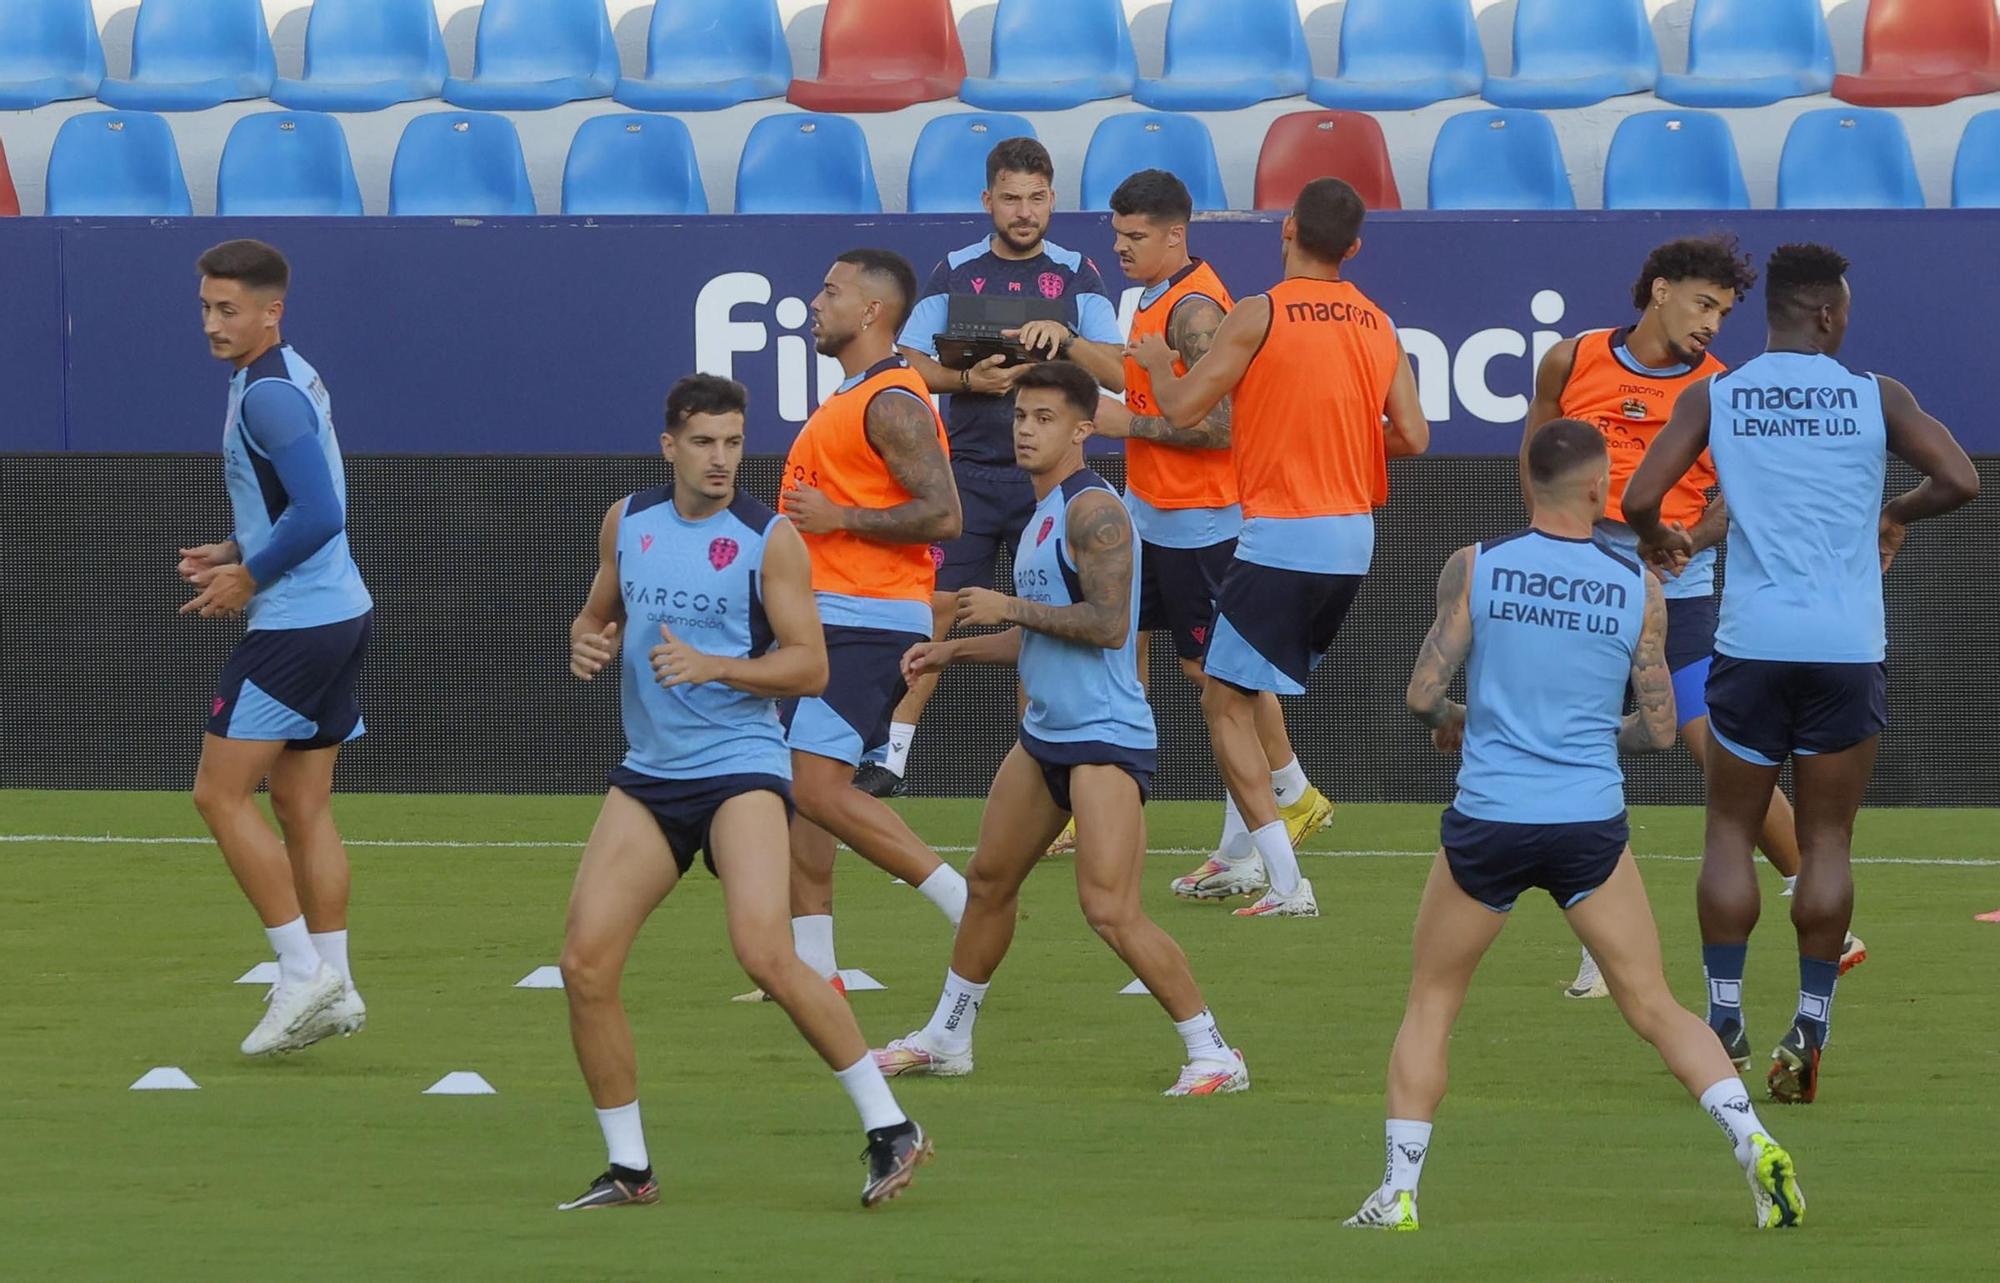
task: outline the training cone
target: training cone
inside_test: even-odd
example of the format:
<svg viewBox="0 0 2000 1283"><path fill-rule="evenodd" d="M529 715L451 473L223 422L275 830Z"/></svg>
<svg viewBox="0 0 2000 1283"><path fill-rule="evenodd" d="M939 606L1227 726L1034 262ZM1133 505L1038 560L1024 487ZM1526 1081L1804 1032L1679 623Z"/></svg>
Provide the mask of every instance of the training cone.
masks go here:
<svg viewBox="0 0 2000 1283"><path fill-rule="evenodd" d="M187 1073L178 1067L153 1067L132 1084L129 1090L139 1091L160 1090L199 1090L198 1086Z"/></svg>
<svg viewBox="0 0 2000 1283"><path fill-rule="evenodd" d="M838 974L848 993L866 991L883 990L887 987L864 970L856 969L842 969Z"/></svg>
<svg viewBox="0 0 2000 1283"><path fill-rule="evenodd" d="M275 985L279 980L281 975L279 965L276 961L267 961L255 965L235 980L235 984L254 985Z"/></svg>
<svg viewBox="0 0 2000 1283"><path fill-rule="evenodd" d="M482 1095L497 1094L495 1089L478 1073L469 1071L455 1071L449 1073L425 1090L423 1094L446 1095Z"/></svg>
<svg viewBox="0 0 2000 1283"><path fill-rule="evenodd" d="M564 985L560 968L554 965L544 965L536 968L517 982L514 987L528 989L563 989Z"/></svg>
<svg viewBox="0 0 2000 1283"><path fill-rule="evenodd" d="M1150 995L1150 991L1141 980L1135 978L1119 991L1119 995Z"/></svg>

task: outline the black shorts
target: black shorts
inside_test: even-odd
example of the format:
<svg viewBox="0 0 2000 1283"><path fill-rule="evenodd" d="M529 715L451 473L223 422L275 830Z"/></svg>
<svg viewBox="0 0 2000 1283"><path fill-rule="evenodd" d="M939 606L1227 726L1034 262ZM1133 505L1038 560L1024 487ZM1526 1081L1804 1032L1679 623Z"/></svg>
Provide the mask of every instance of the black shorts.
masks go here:
<svg viewBox="0 0 2000 1283"><path fill-rule="evenodd" d="M952 467L964 517L961 535L933 548L938 565L936 591L953 593L970 586L994 588L998 552L1003 546L1010 551L1016 546L1036 506L1036 495L1026 473L1017 467L989 465L953 459Z"/></svg>
<svg viewBox="0 0 2000 1283"><path fill-rule="evenodd" d="M1312 670L1332 644L1360 588L1364 576L1285 570L1247 562L1238 557L1231 561L1219 590L1214 634L1205 657L1205 672L1239 690L1301 695Z"/></svg>
<svg viewBox="0 0 2000 1283"><path fill-rule="evenodd" d="M1157 751L1152 749L1133 749L1098 741L1058 742L1043 740L1022 731L1018 739L1022 747L1040 768L1051 797L1059 809L1066 812L1073 812L1070 784L1071 772L1075 767L1093 765L1117 766L1131 776L1137 785L1142 806L1148 801L1157 765Z"/></svg>
<svg viewBox="0 0 2000 1283"><path fill-rule="evenodd" d="M609 772L607 783L637 801L653 815L668 843L679 871L684 874L691 868L695 854L700 851L711 874L716 872L709 831L717 810L734 797L765 790L781 797L789 820L794 811L789 780L766 774L736 774L680 780L651 776L620 765Z"/></svg>
<svg viewBox="0 0 2000 1283"><path fill-rule="evenodd" d="M1236 541L1232 539L1199 548L1176 548L1143 541L1141 545L1141 593L1138 628L1142 633L1164 628L1172 631L1177 656L1186 660L1200 660L1206 652L1222 581L1233 559Z"/></svg>
<svg viewBox="0 0 2000 1283"><path fill-rule="evenodd" d="M1712 736L1737 757L1765 767L1778 765L1794 754L1810 756L1844 751L1880 732L1887 724L1885 663L1826 663L1739 659L1717 653L1712 662L1706 692Z"/></svg>
<svg viewBox="0 0 2000 1283"><path fill-rule="evenodd" d="M1552 824L1531 824L1478 820L1447 807L1441 819L1441 842L1453 880L1465 894L1494 912L1509 912L1522 892L1538 887L1548 892L1561 908L1570 909L1597 889L1611 876L1630 839L1626 814L1608 820Z"/></svg>
<svg viewBox="0 0 2000 1283"><path fill-rule="evenodd" d="M1706 596L1665 600L1667 619L1667 633L1665 641L1665 659L1670 672L1678 672L1712 655L1717 624L1717 599L1712 594Z"/></svg>
<svg viewBox="0 0 2000 1283"><path fill-rule="evenodd" d="M211 707L207 730L225 739L285 742L287 750L315 750L338 745L366 733L356 687L372 628L371 612L336 624L293 629L259 629L246 632L225 663Z"/></svg>
<svg viewBox="0 0 2000 1283"><path fill-rule="evenodd" d="M901 674L901 660L912 646L930 639L923 635L888 629L833 625L824 628L829 668L828 682L822 694L780 702L779 709L788 747L859 766L866 751L886 741L893 711L908 689Z"/></svg>

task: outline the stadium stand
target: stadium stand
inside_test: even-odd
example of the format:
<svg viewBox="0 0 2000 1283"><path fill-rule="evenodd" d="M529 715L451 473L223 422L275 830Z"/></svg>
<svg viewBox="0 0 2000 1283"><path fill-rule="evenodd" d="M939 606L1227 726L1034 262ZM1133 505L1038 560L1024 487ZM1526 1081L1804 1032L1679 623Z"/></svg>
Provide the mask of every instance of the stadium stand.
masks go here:
<svg viewBox="0 0 2000 1283"><path fill-rule="evenodd" d="M287 108L326 111L373 111L401 102L439 98L449 73L447 54L432 0L313 0L305 39L303 79L278 79L270 97Z"/></svg>
<svg viewBox="0 0 2000 1283"><path fill-rule="evenodd" d="M21 213L18 197L5 151L4 145L0 145L0 216L8 217L17 216Z"/></svg>
<svg viewBox="0 0 2000 1283"><path fill-rule="evenodd" d="M1835 58L1820 0L1697 0L1691 21L1687 73L1661 75L1657 95L1672 103L1705 107L1756 107L1795 97L1826 93L1834 82Z"/></svg>
<svg viewBox="0 0 2000 1283"><path fill-rule="evenodd" d="M28 110L51 102L94 97L105 75L105 56L90 0L10 0L0 6L0 110Z"/></svg>
<svg viewBox="0 0 2000 1283"><path fill-rule="evenodd" d="M1519 0L1513 24L1513 76L1488 78L1483 97L1498 106L1546 109L1588 106L1608 98L1652 90L1661 72L1658 49L1642 0L1593 0L1585 5L1569 0Z"/></svg>
<svg viewBox="0 0 2000 1283"><path fill-rule="evenodd" d="M738 213L878 213L883 210L866 137L857 122L835 114L787 113L759 119L746 139L737 173L735 208Z"/></svg>
<svg viewBox="0 0 2000 1283"><path fill-rule="evenodd" d="M985 158L997 142L1010 137L1037 136L1033 126L1025 117L1006 113L970 112L940 116L927 123L919 137L910 164L906 208L912 212L958 212L979 210L986 181Z"/></svg>
<svg viewBox="0 0 2000 1283"><path fill-rule="evenodd" d="M1132 97L1141 104L1158 110L1209 111L1240 109L1266 100L1304 94L1312 81L1312 66L1295 0L1176 0L1168 14L1163 77L1139 80Z"/></svg>
<svg viewBox="0 0 2000 1283"><path fill-rule="evenodd" d="M1777 204L1780 209L1825 208L1922 208L1925 203L1904 125L1896 116L1886 110L1833 107L1806 112L1793 122L1781 155L1777 184Z"/></svg>
<svg viewBox="0 0 2000 1283"><path fill-rule="evenodd" d="M1448 119L1440 131L1431 156L1429 174L1429 206L1434 209L1467 210L1563 210L1575 208L1574 196L1554 129L1546 117L1531 110L1505 109L1466 112Z"/></svg>
<svg viewBox="0 0 2000 1283"><path fill-rule="evenodd" d="M1108 117L1099 124L1091 139L1082 170L1081 205L1083 209L1108 209L1111 195L1125 178L1142 169L1159 168L1174 173L1188 187L1195 210L1224 210L1230 208L1209 129L1194 116L1152 112L1133 112Z"/></svg>
<svg viewBox="0 0 2000 1283"><path fill-rule="evenodd" d="M1314 78L1307 92L1314 102L1330 107L1358 110L1410 110L1441 100L1480 94L1486 79L1485 57L1470 0L1349 0L1341 17L1338 75Z"/></svg>
<svg viewBox="0 0 2000 1283"><path fill-rule="evenodd" d="M123 110L196 111L226 102L269 97L276 77L275 57L260 0L142 0L134 27L131 79L103 79L96 97L108 106Z"/></svg>
<svg viewBox="0 0 2000 1283"><path fill-rule="evenodd" d="M1704 111L1671 110L1642 113L1624 118L1615 133L1606 159L1602 205L1607 209L1748 209L1750 204L1735 142L1723 117Z"/></svg>
<svg viewBox="0 0 2000 1283"><path fill-rule="evenodd" d="M965 79L958 95L966 104L991 110L1062 110L1100 99L1131 95L1137 80L1136 58L1121 0L1000 0L994 19L990 77Z"/></svg>
<svg viewBox="0 0 2000 1283"><path fill-rule="evenodd" d="M393 215L488 215L533 214L537 211L517 130L507 118L492 113L440 111L414 117L406 126L395 154L390 183L389 213Z"/></svg>
<svg viewBox="0 0 2000 1283"><path fill-rule="evenodd" d="M1963 97L2000 91L2000 17L1992 0L1871 0L1866 16L1862 73L1836 77L1832 91L1835 97L1854 104L1879 107L1937 105Z"/></svg>
<svg viewBox="0 0 2000 1283"><path fill-rule="evenodd" d="M328 114L306 111L279 111L246 115L232 129L224 150L217 182L217 212L224 216L281 215L360 216L364 211L346 137L338 119Z"/></svg>
<svg viewBox="0 0 2000 1283"><path fill-rule="evenodd" d="M645 76L619 80L614 96L623 105L644 110L667 111L715 110L748 101L782 97L792 79L792 61L776 0L659 0L648 23Z"/></svg>
<svg viewBox="0 0 2000 1283"><path fill-rule="evenodd" d="M454 105L485 110L535 110L574 101L610 97L621 75L618 51L603 0L486 0L479 14L474 75L470 79L448 78L442 96Z"/></svg>
<svg viewBox="0 0 2000 1283"><path fill-rule="evenodd" d="M1980 113L1967 122L1955 156L1952 187L1952 205L1958 208L2000 208L2000 109Z"/></svg>
<svg viewBox="0 0 2000 1283"><path fill-rule="evenodd" d="M955 96L966 77L966 64L949 0L829 0L821 33L821 51L818 79L793 81L787 96L790 102L811 112L889 112L916 104Z"/></svg>
<svg viewBox="0 0 2000 1283"><path fill-rule="evenodd" d="M71 117L63 123L50 154L46 180L47 213L55 215L187 216L193 209L173 133L162 116L150 112L94 111Z"/></svg>
<svg viewBox="0 0 2000 1283"><path fill-rule="evenodd" d="M1262 145L1256 172L1254 207L1261 210L1291 209L1304 185L1322 176L1340 177L1354 187L1370 210L1394 210L1403 208L1382 130L1373 117L1361 112L1331 110L1289 114L1273 122Z"/></svg>
<svg viewBox="0 0 2000 1283"><path fill-rule="evenodd" d="M622 114L594 117L580 125L567 156L563 180L563 213L589 215L642 214L706 214L708 205L691 136L685 124L670 115Z"/></svg>

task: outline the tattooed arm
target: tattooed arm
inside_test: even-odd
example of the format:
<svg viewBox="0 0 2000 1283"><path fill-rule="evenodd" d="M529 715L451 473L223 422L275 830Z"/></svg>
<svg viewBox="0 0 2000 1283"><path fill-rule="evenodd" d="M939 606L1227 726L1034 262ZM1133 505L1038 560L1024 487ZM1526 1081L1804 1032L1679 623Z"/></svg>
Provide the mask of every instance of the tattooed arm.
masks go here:
<svg viewBox="0 0 2000 1283"><path fill-rule="evenodd" d="M1436 592L1436 616L1412 672L1405 700L1412 714L1432 729L1434 742L1441 750L1451 751L1462 738L1466 707L1447 698L1447 690L1470 650L1472 638L1468 593L1475 549L1468 547L1456 551L1441 570Z"/></svg>
<svg viewBox="0 0 2000 1283"><path fill-rule="evenodd" d="M1181 429L1162 416L1132 416L1125 435L1178 447L1201 449L1226 449L1231 443L1231 401L1226 394L1196 426ZM1190 295L1175 307L1168 320L1167 341L1182 364L1191 370L1211 348L1226 313L1217 302L1203 295Z"/></svg>
<svg viewBox="0 0 2000 1283"><path fill-rule="evenodd" d="M1084 601L1068 606L1055 606L1014 597L1003 598L1003 618L994 622L1011 624L1046 635L1110 649L1122 647L1130 631L1134 548L1131 521L1115 493L1092 489L1069 504L1066 520L1066 545L1077 566ZM961 605L961 622L975 622L965 619ZM963 599L979 590L968 590Z"/></svg>
<svg viewBox="0 0 2000 1283"><path fill-rule="evenodd" d="M1641 637L1634 652L1631 677L1637 708L1624 718L1618 737L1619 750L1628 753L1660 752L1672 746L1678 730L1671 676L1664 653L1667 624L1666 604L1658 578L1646 575L1647 597Z"/></svg>
<svg viewBox="0 0 2000 1283"><path fill-rule="evenodd" d="M893 389L877 394L865 410L865 435L898 483L913 496L902 503L881 509L835 504L816 488L800 486L786 490L781 497L781 507L801 531L810 535L844 531L887 543L934 543L958 537L963 526L960 501L945 451L939 441L936 415L930 403L905 390Z"/></svg>

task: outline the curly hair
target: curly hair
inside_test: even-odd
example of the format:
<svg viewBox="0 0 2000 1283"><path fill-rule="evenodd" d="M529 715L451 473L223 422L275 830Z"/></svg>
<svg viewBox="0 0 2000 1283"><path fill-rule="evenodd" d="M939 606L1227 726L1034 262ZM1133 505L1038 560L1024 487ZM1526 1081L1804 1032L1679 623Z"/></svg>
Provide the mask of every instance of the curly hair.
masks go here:
<svg viewBox="0 0 2000 1283"><path fill-rule="evenodd" d="M1650 301L1653 281L1661 278L1673 283L1688 280L1697 280L1730 289L1740 296L1752 289L1757 282L1757 272L1733 235L1720 233L1708 236L1678 239L1655 248L1648 256L1633 288L1633 306L1643 311Z"/></svg>
<svg viewBox="0 0 2000 1283"><path fill-rule="evenodd" d="M1815 243L1794 243L1779 246L1766 261L1767 309L1773 317L1796 311L1812 311L1832 301L1850 264L1844 256L1827 246Z"/></svg>

